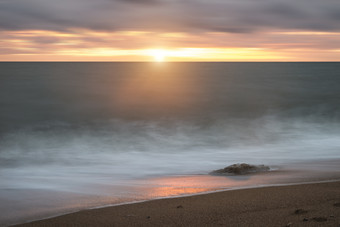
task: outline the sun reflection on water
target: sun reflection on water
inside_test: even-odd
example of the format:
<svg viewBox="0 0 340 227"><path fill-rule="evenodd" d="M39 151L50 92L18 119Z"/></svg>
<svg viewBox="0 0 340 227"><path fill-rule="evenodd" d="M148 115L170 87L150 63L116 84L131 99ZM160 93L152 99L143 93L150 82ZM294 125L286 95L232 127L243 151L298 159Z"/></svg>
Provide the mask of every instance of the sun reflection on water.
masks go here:
<svg viewBox="0 0 340 227"><path fill-rule="evenodd" d="M171 177L153 178L147 180L148 186L146 190L147 196L151 198L160 197L179 196L184 195L197 194L201 193L227 189L245 187L249 185L254 185L263 183L263 178L256 176L247 176L227 177L204 175L197 175L195 176L179 176ZM149 186L152 185L152 187Z"/></svg>

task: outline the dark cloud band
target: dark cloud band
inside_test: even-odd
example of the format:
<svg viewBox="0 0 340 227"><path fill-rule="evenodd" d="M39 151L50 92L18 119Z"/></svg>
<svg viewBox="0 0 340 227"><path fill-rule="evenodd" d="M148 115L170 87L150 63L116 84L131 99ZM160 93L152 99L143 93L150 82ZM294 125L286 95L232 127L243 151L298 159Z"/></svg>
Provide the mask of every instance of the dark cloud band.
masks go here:
<svg viewBox="0 0 340 227"><path fill-rule="evenodd" d="M290 29L328 31L340 31L340 5L338 0L302 0L298 1L288 0L246 0L242 1L228 0L215 0L211 1L193 0L118 0L61 0L57 1L47 0L0 0L0 29L6 30L31 29L66 30L76 28L96 29L113 31L118 30L178 31L184 32L203 31L216 31L230 33L247 33L265 29Z"/></svg>

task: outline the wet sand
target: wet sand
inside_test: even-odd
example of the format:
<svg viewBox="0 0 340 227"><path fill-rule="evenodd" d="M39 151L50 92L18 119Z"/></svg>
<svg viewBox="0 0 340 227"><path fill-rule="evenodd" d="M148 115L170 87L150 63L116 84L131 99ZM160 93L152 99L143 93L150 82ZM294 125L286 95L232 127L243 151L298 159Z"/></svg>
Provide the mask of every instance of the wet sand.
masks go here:
<svg viewBox="0 0 340 227"><path fill-rule="evenodd" d="M340 181L335 182L318 183L284 186L277 186L258 188L234 190L207 194L176 198L156 200L138 203L103 208L86 210L53 218L28 223L16 226L340 226Z"/></svg>

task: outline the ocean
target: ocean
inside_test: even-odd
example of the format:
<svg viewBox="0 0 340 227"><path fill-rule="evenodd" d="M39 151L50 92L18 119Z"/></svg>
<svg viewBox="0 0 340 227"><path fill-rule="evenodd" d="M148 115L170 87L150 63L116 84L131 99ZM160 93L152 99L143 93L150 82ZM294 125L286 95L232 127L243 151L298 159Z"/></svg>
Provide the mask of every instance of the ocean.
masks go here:
<svg viewBox="0 0 340 227"><path fill-rule="evenodd" d="M80 209L172 196L176 196L243 186L254 186L267 183L257 176L257 183L248 179L229 179L218 177L207 177L210 171L236 163L264 164L276 169L291 165L298 166L302 163L314 163L318 171L340 171L337 164L331 165L329 161L340 159L340 63L172 63L168 62L146 63L97 63L91 62L46 63L1 62L0 67L0 181L0 225L12 224L55 215ZM197 178L204 181L197 185Z"/></svg>

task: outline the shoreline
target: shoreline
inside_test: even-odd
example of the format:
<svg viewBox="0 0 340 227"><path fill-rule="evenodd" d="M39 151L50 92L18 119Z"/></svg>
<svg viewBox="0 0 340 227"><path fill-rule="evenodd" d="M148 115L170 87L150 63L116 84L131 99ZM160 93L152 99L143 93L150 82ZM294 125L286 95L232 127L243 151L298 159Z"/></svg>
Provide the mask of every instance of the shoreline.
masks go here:
<svg viewBox="0 0 340 227"><path fill-rule="evenodd" d="M243 190L255 190L259 188L278 187L324 183L331 183L340 181L340 171L338 168L340 159L323 161L298 163L282 166L272 171L262 172L252 174L228 176L216 176L204 174L194 175L179 175L154 177L136 180L132 181L135 185L128 187L122 185L118 187L108 184L85 188L79 188L81 191L67 191L26 189L18 190L2 190L2 204L7 204L2 210L0 226L18 225L35 222L67 215L71 215L78 212L121 206L152 202L152 201L172 199L179 199L188 197L203 196L211 194ZM126 194L119 194L124 189ZM125 182L129 184L132 182Z"/></svg>
<svg viewBox="0 0 340 227"><path fill-rule="evenodd" d="M206 195L216 193L232 191L241 190L254 189L258 189L270 187L283 187L288 186L305 185L314 184L333 183L340 182L340 179L330 179L332 180L311 181L307 182L295 183L271 184L266 185L248 186L242 187L236 188L238 187L227 189L218 189L210 191L200 192L193 194L187 194L172 196L163 197L155 198L147 200L134 201L130 202L126 202L115 204L111 204L100 206L85 209L73 212L66 213L49 217L42 219L27 222L27 223L32 222L48 219L57 217L70 214L79 212L85 210L92 210L106 208L118 206L129 205L148 202L151 201L167 199L172 199L196 196Z"/></svg>
<svg viewBox="0 0 340 227"><path fill-rule="evenodd" d="M266 196L270 197L287 189L296 190L305 197L296 200L298 204L306 200L313 199L309 197L307 199L303 188L312 188L313 194L316 198L320 193L330 196L331 200L335 200L334 204L340 204L340 179L315 182L309 182L291 183L272 185L262 185L249 187L225 189L216 191L212 191L193 194L151 199L152 200L139 201L95 207L45 218L14 225L12 226L54 226L58 225L69 226L93 226L97 223L101 223L101 226L135 226L133 225L150 226L163 225L162 218L157 218L157 224L150 222L151 216L146 216L148 221L140 223L143 219L133 222L127 219L125 221L120 218L110 218L117 210L119 214L123 210L129 213L136 211L136 207L141 207L142 210L155 209L155 204L162 204L166 210L173 208L170 204L179 203L189 200L199 201L199 207L204 208L205 201L211 197L218 202L224 196L230 194L257 194L266 190ZM312 209L310 209L310 215L315 215L315 217L306 218L311 221L306 225L308 221L303 218L301 226L318 226L318 222L324 222L323 225L327 223L333 224L329 226L336 226L335 223L340 224L340 209L336 205L334 209L328 208L328 211L335 214L329 214L329 217L325 217L325 209L322 209L320 215ZM317 188L335 187L337 189L333 197L324 192L326 190L318 190ZM195 220L191 218L184 220L183 226L197 225L199 223L191 223ZM244 198L237 196L229 200L234 200L233 204L235 204L235 199L239 203L245 203ZM86 221L78 219L81 215L82 218L85 214L93 217ZM302 209L304 214L309 213L308 209L296 208L296 210ZM269 209L264 213L276 213ZM170 215L168 218L176 219L176 216ZM177 210L184 207L181 205L177 205ZM212 223L207 223L204 225L215 225ZM159 212L158 217L162 213L164 217L164 212ZM241 213L248 212L241 209ZM235 222L236 226L242 223ZM284 198L288 201L292 198ZM320 218L324 221L316 221ZM264 204L269 205L267 200ZM103 222L102 217L107 221ZM258 223L259 226L265 223ZM236 208L240 209L237 205L233 210ZM287 225L292 222L286 222ZM300 226L294 223L294 226ZM138 216L137 214L130 217ZM305 206L302 203L301 207ZM296 220L296 217L291 219ZM106 214L108 212L111 214ZM197 214L192 215L197 216ZM94 217L94 215L99 217Z"/></svg>

